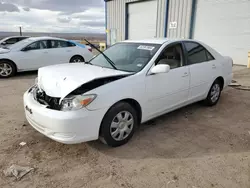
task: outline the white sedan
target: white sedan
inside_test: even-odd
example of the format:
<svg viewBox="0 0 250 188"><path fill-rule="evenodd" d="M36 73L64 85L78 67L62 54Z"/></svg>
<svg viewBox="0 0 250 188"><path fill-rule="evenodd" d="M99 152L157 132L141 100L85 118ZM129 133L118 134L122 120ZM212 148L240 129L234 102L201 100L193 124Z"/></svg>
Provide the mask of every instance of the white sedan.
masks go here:
<svg viewBox="0 0 250 188"><path fill-rule="evenodd" d="M69 63L89 61L93 56L93 55L88 48L84 48L80 47L72 42L68 41L64 39L49 37L36 37L32 38L29 38L16 43L8 47L0 48L0 77L7 77L14 76L18 72L36 70L40 68L45 66L65 63Z"/></svg>
<svg viewBox="0 0 250 188"><path fill-rule="evenodd" d="M208 105L214 105L218 102L222 90L231 83L232 77L232 67L233 63L231 58L223 56L205 44L192 40L182 40L154 39L153 40L131 41L126 41L115 44L86 64L79 64L59 65L46 67L39 69L37 83L24 94L24 107L27 120L37 131L56 141L67 144L79 143L98 139L113 147L122 145L128 142L139 124L166 113L195 102L199 101L203 101Z"/></svg>

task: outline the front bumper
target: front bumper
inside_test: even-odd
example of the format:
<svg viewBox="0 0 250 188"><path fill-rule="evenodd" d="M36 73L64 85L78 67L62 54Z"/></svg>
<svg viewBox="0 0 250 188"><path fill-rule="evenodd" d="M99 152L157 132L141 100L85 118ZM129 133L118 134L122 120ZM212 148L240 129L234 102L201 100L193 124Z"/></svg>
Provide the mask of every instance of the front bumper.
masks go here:
<svg viewBox="0 0 250 188"><path fill-rule="evenodd" d="M34 100L32 93L26 92L23 97L25 114L27 120L31 126L41 133L50 138L58 142L66 144L74 144L94 140L98 139L99 135L99 129L103 118L105 114L105 109L101 109L93 111L90 111L84 108L80 110L74 111L70 111L66 112L49 109L43 105Z"/></svg>

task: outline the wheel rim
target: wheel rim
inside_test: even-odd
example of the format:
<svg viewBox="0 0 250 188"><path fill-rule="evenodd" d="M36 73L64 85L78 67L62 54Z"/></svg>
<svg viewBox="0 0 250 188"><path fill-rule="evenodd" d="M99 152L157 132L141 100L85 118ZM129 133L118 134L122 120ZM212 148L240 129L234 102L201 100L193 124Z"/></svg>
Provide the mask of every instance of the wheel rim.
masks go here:
<svg viewBox="0 0 250 188"><path fill-rule="evenodd" d="M214 84L211 90L211 100L213 103L217 101L219 97L220 93L220 88L219 84Z"/></svg>
<svg viewBox="0 0 250 188"><path fill-rule="evenodd" d="M79 63L83 61L79 58L73 60L74 63Z"/></svg>
<svg viewBox="0 0 250 188"><path fill-rule="evenodd" d="M4 77L9 76L12 72L12 67L7 63L1 63L0 66L0 75Z"/></svg>
<svg viewBox="0 0 250 188"><path fill-rule="evenodd" d="M129 136L132 131L134 124L134 119L131 113L127 111L121 111L123 112L119 112L113 119L110 128L110 133L113 139L117 141L119 141L123 140Z"/></svg>

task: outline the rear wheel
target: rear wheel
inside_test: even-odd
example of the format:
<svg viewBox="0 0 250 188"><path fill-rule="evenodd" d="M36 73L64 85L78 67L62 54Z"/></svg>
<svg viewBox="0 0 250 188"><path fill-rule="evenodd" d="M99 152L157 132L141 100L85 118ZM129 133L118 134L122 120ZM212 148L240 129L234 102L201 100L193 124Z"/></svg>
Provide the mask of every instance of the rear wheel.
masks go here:
<svg viewBox="0 0 250 188"><path fill-rule="evenodd" d="M1 60L0 63L0 77L3 78L7 78L15 75L16 71L16 66L11 61L5 60Z"/></svg>
<svg viewBox="0 0 250 188"><path fill-rule="evenodd" d="M221 84L219 80L215 80L215 81L211 87L208 94L206 99L205 100L205 104L209 106L211 106L216 105L219 100L221 94L222 88Z"/></svg>
<svg viewBox="0 0 250 188"><path fill-rule="evenodd" d="M138 120L136 111L135 110L130 104L123 102L122 102L115 105L108 111L103 120L101 126L101 133L100 138L102 142L112 147L115 147L120 146L125 144L131 139L138 124Z"/></svg>
<svg viewBox="0 0 250 188"><path fill-rule="evenodd" d="M76 55L78 56L74 56L70 59L70 63L78 63L85 62L84 58L82 56Z"/></svg>

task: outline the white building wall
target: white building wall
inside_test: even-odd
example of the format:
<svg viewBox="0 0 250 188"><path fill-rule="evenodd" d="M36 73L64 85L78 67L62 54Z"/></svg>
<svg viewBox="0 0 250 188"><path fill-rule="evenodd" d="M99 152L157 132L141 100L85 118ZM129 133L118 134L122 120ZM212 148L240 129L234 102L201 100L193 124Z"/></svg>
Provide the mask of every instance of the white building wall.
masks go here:
<svg viewBox="0 0 250 188"><path fill-rule="evenodd" d="M116 42L120 41L125 40L125 36L126 30L125 25L126 27L126 13L125 11L126 7L126 3L135 2L140 0L112 0L107 2L106 7L107 11L106 9L107 16L106 14L107 21L106 19L107 27L107 44L110 45L112 37L111 39L112 32L116 32ZM157 17L157 23L156 36L159 37L164 37L165 27L166 7L166 0L158 0Z"/></svg>

